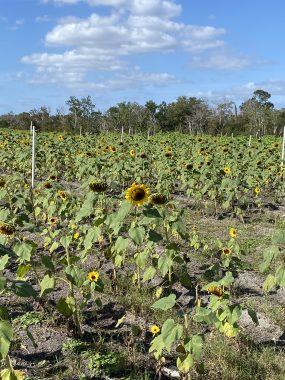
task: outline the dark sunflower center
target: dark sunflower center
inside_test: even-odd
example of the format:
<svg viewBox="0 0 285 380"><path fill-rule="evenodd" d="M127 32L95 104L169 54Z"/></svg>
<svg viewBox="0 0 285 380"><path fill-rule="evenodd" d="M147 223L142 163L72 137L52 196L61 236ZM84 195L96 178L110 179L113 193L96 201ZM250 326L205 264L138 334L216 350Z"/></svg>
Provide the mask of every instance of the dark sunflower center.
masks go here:
<svg viewBox="0 0 285 380"><path fill-rule="evenodd" d="M142 189L141 188L133 190L132 195L131 195L133 200L138 201L142 200L143 198L144 200L145 195L145 191Z"/></svg>

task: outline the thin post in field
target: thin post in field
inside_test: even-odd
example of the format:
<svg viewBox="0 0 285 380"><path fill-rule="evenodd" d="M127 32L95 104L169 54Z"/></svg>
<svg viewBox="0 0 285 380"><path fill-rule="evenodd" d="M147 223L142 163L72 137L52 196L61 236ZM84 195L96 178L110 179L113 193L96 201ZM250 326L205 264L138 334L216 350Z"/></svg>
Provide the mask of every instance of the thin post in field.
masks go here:
<svg viewBox="0 0 285 380"><path fill-rule="evenodd" d="M284 161L285 145L285 127L284 125L283 132L283 137L282 148L281 163L281 167L283 167Z"/></svg>
<svg viewBox="0 0 285 380"><path fill-rule="evenodd" d="M35 169L35 148L36 142L35 140L36 136L35 127L36 126L32 125L32 172L31 187L34 188Z"/></svg>
<svg viewBox="0 0 285 380"><path fill-rule="evenodd" d="M251 145L252 135L250 135L248 144L249 148Z"/></svg>
<svg viewBox="0 0 285 380"><path fill-rule="evenodd" d="M121 142L123 142L123 140L124 128L122 125L121 130Z"/></svg>

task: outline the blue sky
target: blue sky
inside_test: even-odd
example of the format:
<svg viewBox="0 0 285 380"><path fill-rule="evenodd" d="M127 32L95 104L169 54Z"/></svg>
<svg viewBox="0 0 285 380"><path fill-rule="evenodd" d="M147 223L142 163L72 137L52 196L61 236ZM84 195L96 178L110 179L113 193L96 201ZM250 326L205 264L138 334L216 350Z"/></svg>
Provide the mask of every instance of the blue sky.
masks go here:
<svg viewBox="0 0 285 380"><path fill-rule="evenodd" d="M120 101L135 101L142 103L150 99L157 101L172 101L181 95L202 97L214 104L228 99L239 103L250 96L255 89L262 88L270 92L276 107L285 107L285 83L284 70L285 64L284 45L285 25L284 20L285 0L86 0L0 0L1 57L0 62L0 113L26 111L42 105L50 107L53 112L59 107L64 106L65 100L71 95L80 97L90 94L99 108L103 110Z"/></svg>

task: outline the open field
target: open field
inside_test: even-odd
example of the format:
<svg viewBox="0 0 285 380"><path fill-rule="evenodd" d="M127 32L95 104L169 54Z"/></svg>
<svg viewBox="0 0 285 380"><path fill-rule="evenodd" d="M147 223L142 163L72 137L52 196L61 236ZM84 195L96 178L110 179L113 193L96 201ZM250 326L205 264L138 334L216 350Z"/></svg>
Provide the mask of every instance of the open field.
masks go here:
<svg viewBox="0 0 285 380"><path fill-rule="evenodd" d="M283 380L285 376L285 260L284 256L285 234L284 172L281 163L282 139L266 136L259 140L240 137L193 136L179 133L157 134L148 139L143 135L125 136L122 143L118 134L108 134L84 136L38 132L36 147L36 173L35 188L31 189L31 133L3 130L0 134L0 292L0 358L2 379L57 379L127 379L142 380L176 378L186 379L241 380Z"/></svg>

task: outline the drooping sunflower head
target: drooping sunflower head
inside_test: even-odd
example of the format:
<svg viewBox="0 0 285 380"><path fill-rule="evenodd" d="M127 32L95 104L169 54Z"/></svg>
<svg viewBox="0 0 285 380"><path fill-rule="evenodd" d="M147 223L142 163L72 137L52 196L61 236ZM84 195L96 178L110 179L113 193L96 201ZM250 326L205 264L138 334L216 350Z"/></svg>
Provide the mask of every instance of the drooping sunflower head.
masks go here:
<svg viewBox="0 0 285 380"><path fill-rule="evenodd" d="M15 227L4 222L0 222L0 234L3 235L9 236L13 235L15 231Z"/></svg>
<svg viewBox="0 0 285 380"><path fill-rule="evenodd" d="M185 166L187 170L192 170L193 168L193 164L189 163L187 164L185 165L187 166Z"/></svg>
<svg viewBox="0 0 285 380"><path fill-rule="evenodd" d="M165 148L165 152L168 153L172 153L173 149L172 151L172 147L169 146Z"/></svg>
<svg viewBox="0 0 285 380"><path fill-rule="evenodd" d="M231 249L227 247L225 247L222 249L222 253L225 255L227 255L231 254Z"/></svg>
<svg viewBox="0 0 285 380"><path fill-rule="evenodd" d="M54 181L58 181L58 179L59 179L57 175L52 175L48 178L50 178L50 180Z"/></svg>
<svg viewBox="0 0 285 380"><path fill-rule="evenodd" d="M117 149L116 148L115 146L110 146L110 149L109 147L110 152L115 153Z"/></svg>
<svg viewBox="0 0 285 380"><path fill-rule="evenodd" d="M150 202L153 204L158 205L162 205L166 203L167 201L167 197L165 195L158 193L151 195Z"/></svg>
<svg viewBox="0 0 285 380"><path fill-rule="evenodd" d="M219 297L221 297L223 295L223 291L221 287L213 285L214 286L209 286L207 290L209 294L213 294Z"/></svg>
<svg viewBox="0 0 285 380"><path fill-rule="evenodd" d="M147 154L144 152L143 151L140 155L140 157L144 159L147 158Z"/></svg>
<svg viewBox="0 0 285 380"><path fill-rule="evenodd" d="M92 271L88 273L88 277L87 275L89 281L92 282L98 282L99 278L100 277L99 272L95 271Z"/></svg>
<svg viewBox="0 0 285 380"><path fill-rule="evenodd" d="M134 149L131 149L130 151L130 155L131 157L135 157L136 153Z"/></svg>
<svg viewBox="0 0 285 380"><path fill-rule="evenodd" d="M1 188L5 187L6 183L5 179L1 178L0 179L0 188Z"/></svg>
<svg viewBox="0 0 285 380"><path fill-rule="evenodd" d="M237 230L235 228L231 227L229 230L229 233L230 237L235 238L237 237Z"/></svg>
<svg viewBox="0 0 285 380"><path fill-rule="evenodd" d="M256 195L257 196L260 194L261 190L259 187L255 187L254 192Z"/></svg>
<svg viewBox="0 0 285 380"><path fill-rule="evenodd" d="M225 168L224 166L223 172L226 174L230 174L231 172L231 171L230 167L226 166Z"/></svg>
<svg viewBox="0 0 285 380"><path fill-rule="evenodd" d="M49 182L45 182L43 185L44 188L47 189L51 189L53 187L51 183Z"/></svg>
<svg viewBox="0 0 285 380"><path fill-rule="evenodd" d="M89 184L89 188L93 191L98 193L102 193L102 192L106 191L108 186L106 182L102 181L94 181Z"/></svg>
<svg viewBox="0 0 285 380"><path fill-rule="evenodd" d="M133 183L127 190L125 195L125 199L130 202L134 205L139 206L141 206L149 201L150 195L150 189L143 184L141 184Z"/></svg>
<svg viewBox="0 0 285 380"><path fill-rule="evenodd" d="M159 325L158 327L157 325L152 325L150 328L150 332L151 332L153 336L158 334L160 331Z"/></svg>
<svg viewBox="0 0 285 380"><path fill-rule="evenodd" d="M68 197L66 192L61 190L59 190L58 193L57 193L60 198L64 201L68 198L66 197Z"/></svg>

